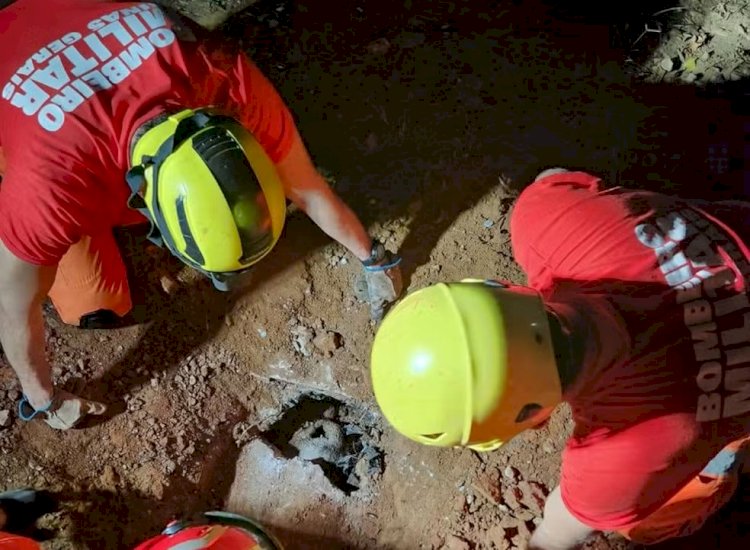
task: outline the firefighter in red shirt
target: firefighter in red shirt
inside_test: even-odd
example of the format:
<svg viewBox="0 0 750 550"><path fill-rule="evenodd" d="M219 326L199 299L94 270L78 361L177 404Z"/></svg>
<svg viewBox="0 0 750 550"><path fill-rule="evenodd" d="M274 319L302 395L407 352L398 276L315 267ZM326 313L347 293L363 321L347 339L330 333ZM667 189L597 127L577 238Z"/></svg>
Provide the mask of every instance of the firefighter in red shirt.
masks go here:
<svg viewBox="0 0 750 550"><path fill-rule="evenodd" d="M289 111L273 87L246 56L196 42L189 30L168 17L156 4L94 0L16 0L0 10L0 91L0 166L3 178L0 190L0 338L5 354L19 377L24 395L19 411L26 420L40 413L53 428L70 428L86 414L103 414L105 406L53 389L43 338L42 302L48 295L64 322L86 328L114 325L132 306L124 265L112 233L113 227L144 222L151 223L150 239L211 279L220 291L238 287L247 279L250 267L269 253L282 231L287 197L299 206L319 227L363 262L374 318L401 292L397 258L371 239L354 213L341 201L315 169Z"/></svg>
<svg viewBox="0 0 750 550"><path fill-rule="evenodd" d="M548 550L576 548L595 531L616 531L638 543L653 543L693 532L734 494L744 464L750 424L750 248L750 202L701 203L650 192L604 187L599 179L586 173L555 169L545 172L520 195L513 209L510 228L514 255L528 277L528 287L493 280L438 284L410 294L386 316L374 340L371 361L374 393L387 419L405 436L428 445L465 446L482 451L492 450L526 429L541 426L560 402L569 402L576 427L563 452L560 484L547 499L543 521L531 539L530 548Z"/></svg>

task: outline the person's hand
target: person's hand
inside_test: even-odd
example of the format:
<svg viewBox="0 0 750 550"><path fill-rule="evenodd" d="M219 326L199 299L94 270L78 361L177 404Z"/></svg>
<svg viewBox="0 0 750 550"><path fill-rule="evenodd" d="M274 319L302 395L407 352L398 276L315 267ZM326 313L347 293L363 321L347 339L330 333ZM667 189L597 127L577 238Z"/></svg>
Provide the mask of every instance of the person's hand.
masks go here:
<svg viewBox="0 0 750 550"><path fill-rule="evenodd" d="M65 430L75 427L86 415L103 415L107 409L106 405L95 401L84 399L66 391L58 390L49 404L39 409L34 410L25 398L19 403L19 416L24 420L30 420L39 415L43 415L46 423L54 429Z"/></svg>
<svg viewBox="0 0 750 550"><path fill-rule="evenodd" d="M382 320L386 307L393 302L401 295L403 288L402 276L399 266L400 258L390 252L385 251L383 259L376 264L365 267L365 277L367 284L368 301L371 312L371 318L378 322Z"/></svg>

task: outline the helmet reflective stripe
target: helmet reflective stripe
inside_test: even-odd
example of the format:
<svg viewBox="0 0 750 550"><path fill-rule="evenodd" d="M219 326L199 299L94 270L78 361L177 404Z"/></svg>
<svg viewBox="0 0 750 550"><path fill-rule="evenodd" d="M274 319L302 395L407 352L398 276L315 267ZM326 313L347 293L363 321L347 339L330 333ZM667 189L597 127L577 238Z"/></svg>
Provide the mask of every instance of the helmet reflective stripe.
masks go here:
<svg viewBox="0 0 750 550"><path fill-rule="evenodd" d="M166 246L173 254L210 277L216 287L224 290L245 278L240 275L270 251L280 236L285 220L286 200L275 166L257 141L235 119L203 110L186 110L170 116L146 131L135 143L132 154L132 166L126 177L132 193L129 205L139 210L152 224L150 239L157 244Z"/></svg>
<svg viewBox="0 0 750 550"><path fill-rule="evenodd" d="M224 526L212 526L199 538L178 543L171 547L170 550L200 550L208 548L225 534L231 528ZM246 548L250 549L257 545L249 546Z"/></svg>

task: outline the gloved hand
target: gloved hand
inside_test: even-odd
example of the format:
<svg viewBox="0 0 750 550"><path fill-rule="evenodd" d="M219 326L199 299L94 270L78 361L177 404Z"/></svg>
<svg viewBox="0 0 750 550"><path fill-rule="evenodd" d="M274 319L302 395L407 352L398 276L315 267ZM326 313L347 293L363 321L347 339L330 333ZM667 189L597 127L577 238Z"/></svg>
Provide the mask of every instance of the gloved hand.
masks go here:
<svg viewBox="0 0 750 550"><path fill-rule="evenodd" d="M402 276L399 266L401 258L383 249L382 258L375 263L364 266L368 297L371 311L371 318L378 322L382 319L387 305L393 302L401 295L403 288Z"/></svg>
<svg viewBox="0 0 750 550"><path fill-rule="evenodd" d="M86 400L66 391L58 390L49 404L42 409L34 410L24 396L19 405L19 415L22 420L30 420L40 414L44 415L44 420L52 429L65 430L75 427L86 415L103 415L107 409L106 405L95 401Z"/></svg>

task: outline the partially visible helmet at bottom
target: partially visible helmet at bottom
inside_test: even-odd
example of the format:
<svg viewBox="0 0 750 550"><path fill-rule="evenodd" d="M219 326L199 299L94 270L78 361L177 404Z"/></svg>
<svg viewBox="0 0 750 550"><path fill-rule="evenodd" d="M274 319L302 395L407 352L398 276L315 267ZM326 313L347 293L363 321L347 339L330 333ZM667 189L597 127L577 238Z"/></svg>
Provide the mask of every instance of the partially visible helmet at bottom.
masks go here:
<svg viewBox="0 0 750 550"><path fill-rule="evenodd" d="M151 240L166 247L182 261L207 275L218 289L227 290L248 268L262 259L276 244L284 225L286 210L286 198L275 166L256 139L236 119L204 109L193 110L188 109L167 116L137 138L132 148L130 169L126 177L131 190L130 206L140 211L152 224Z"/></svg>
<svg viewBox="0 0 750 550"><path fill-rule="evenodd" d="M459 283L438 284L416 291L405 298L390 311L377 331L371 352L371 375L375 397L384 415L397 431L414 441L434 446L464 446L481 451L493 450L526 429L539 425L561 400L562 395L547 311L541 298L533 289L494 281L467 280Z"/></svg>
<svg viewBox="0 0 750 550"><path fill-rule="evenodd" d="M137 546L134 550L200 550L204 549L217 550L283 550L281 544L258 523L246 517L226 512L206 512L198 520L189 522L173 522L159 535Z"/></svg>

